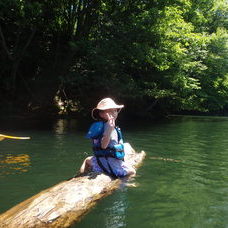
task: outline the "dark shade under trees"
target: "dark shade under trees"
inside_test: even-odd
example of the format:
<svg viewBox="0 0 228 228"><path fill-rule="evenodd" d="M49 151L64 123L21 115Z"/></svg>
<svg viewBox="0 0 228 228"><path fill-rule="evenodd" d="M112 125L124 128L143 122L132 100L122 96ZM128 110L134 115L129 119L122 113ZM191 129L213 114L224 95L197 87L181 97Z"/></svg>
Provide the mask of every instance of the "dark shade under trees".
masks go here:
<svg viewBox="0 0 228 228"><path fill-rule="evenodd" d="M148 0L102 0L36 0L32 1L24 0L1 0L0 6L0 91L1 113L14 114L29 114L42 115L59 113L68 115L76 113L81 114L88 113L100 98L110 96L127 106L127 112L132 115L148 116L161 115L182 111L217 112L226 112L228 108L228 0L170 0L166 1Z"/></svg>

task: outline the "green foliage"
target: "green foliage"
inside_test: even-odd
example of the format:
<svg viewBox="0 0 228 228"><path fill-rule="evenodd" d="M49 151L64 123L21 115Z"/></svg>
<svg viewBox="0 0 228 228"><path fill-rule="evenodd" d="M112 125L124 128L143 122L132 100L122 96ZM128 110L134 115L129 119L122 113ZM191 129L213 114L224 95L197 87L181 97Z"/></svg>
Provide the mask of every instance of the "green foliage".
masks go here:
<svg viewBox="0 0 228 228"><path fill-rule="evenodd" d="M101 98L105 96L111 96L125 103L130 113L145 115L162 114L184 110L208 112L213 111L220 111L227 107L228 83L227 58L228 46L227 42L228 10L228 4L226 0L204 0L200 1L192 0L179 0L159 1L155 0L117 1L98 0L90 1L48 0L50 1L3 0L0 4L0 78L2 82L1 93L1 100L8 100L8 104L20 105L22 110L47 110L56 105L54 101L58 100L67 106L63 109L66 113L88 111ZM137 103L142 104L139 110Z"/></svg>
<svg viewBox="0 0 228 228"><path fill-rule="evenodd" d="M228 32L224 29L218 28L217 32L212 34L210 37L210 43L208 47L209 52L207 60L205 58L205 63L208 67L201 79L202 83L203 91L205 95L205 100L204 102L208 110L222 110L224 106L226 106L228 102L228 85L227 81L228 73Z"/></svg>

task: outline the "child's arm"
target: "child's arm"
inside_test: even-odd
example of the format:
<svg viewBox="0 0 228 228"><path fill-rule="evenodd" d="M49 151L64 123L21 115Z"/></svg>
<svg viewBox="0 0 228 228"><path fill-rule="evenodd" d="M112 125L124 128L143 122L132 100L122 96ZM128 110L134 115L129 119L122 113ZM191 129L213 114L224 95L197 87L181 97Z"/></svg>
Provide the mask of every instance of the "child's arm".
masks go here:
<svg viewBox="0 0 228 228"><path fill-rule="evenodd" d="M106 149L110 141L111 134L115 127L115 120L112 116L107 113L108 116L107 127L104 132L103 136L101 140L101 147L102 149Z"/></svg>

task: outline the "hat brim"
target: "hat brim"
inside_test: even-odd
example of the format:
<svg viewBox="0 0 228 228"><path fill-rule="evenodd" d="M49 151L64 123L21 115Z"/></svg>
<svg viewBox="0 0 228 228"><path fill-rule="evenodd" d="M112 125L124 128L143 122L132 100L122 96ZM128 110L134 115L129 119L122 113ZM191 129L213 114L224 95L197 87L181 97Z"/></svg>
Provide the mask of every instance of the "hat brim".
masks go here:
<svg viewBox="0 0 228 228"><path fill-rule="evenodd" d="M95 120L99 120L100 118L99 113L99 109L95 108L94 108L91 113L91 117Z"/></svg>
<svg viewBox="0 0 228 228"><path fill-rule="evenodd" d="M115 109L121 109L125 106L123 105L109 105L111 106L107 106L103 108L98 108L100 109L96 108L94 109L102 110Z"/></svg>

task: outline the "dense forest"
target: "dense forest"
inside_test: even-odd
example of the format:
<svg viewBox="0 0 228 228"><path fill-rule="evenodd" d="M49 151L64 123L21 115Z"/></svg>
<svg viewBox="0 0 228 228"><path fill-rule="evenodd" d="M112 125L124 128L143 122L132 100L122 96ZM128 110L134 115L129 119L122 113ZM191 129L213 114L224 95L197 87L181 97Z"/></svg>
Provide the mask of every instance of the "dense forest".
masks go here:
<svg viewBox="0 0 228 228"><path fill-rule="evenodd" d="M128 114L150 116L181 112L224 113L228 112L228 0L222 0L107 0L0 0L0 110L2 114L15 115L36 115L59 114L69 115L86 114L97 102L101 98L109 96L115 99L119 103L125 103Z"/></svg>

